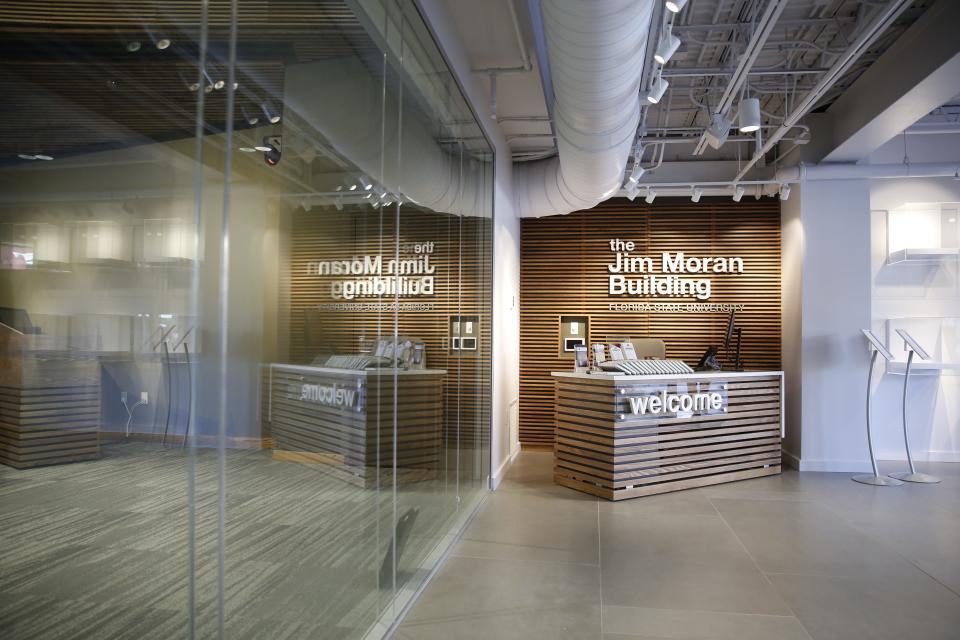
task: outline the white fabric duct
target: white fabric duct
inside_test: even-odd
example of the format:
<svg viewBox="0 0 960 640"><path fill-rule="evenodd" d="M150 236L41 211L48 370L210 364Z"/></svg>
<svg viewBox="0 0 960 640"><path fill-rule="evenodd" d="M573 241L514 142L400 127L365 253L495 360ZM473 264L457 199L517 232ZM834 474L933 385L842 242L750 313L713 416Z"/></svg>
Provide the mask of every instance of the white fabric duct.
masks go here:
<svg viewBox="0 0 960 640"><path fill-rule="evenodd" d="M514 180L519 216L530 217L563 214L592 207L618 193L640 118L639 90L654 0L543 0L542 7L555 100L554 111L558 157L514 165ZM481 215L490 182L480 179L475 162L441 147L427 124L407 117L399 127L397 99L387 92L385 110L381 112L382 80L373 76L357 59L342 58L287 67L285 82L285 125L300 119L321 133L338 152L383 186L431 209L465 215ZM285 126L284 134L288 139L298 135L296 127ZM386 114L384 137L381 141L381 119Z"/></svg>
<svg viewBox="0 0 960 640"><path fill-rule="evenodd" d="M622 183L623 175L640 118L639 90L654 0L543 0L542 7L555 100L554 111L558 156L550 159L515 165L514 180L520 216L525 217L564 214L591 207L616 194Z"/></svg>
<svg viewBox="0 0 960 640"><path fill-rule="evenodd" d="M400 194L415 203L434 210L462 215L483 215L484 181L478 178L478 162L465 154L451 153L440 146L427 124L409 114L399 123L400 105L396 97L387 91L384 105L383 80L375 76L356 58L337 58L330 60L289 66L286 71L285 84L284 138L289 141L303 136L303 130L315 129L345 158L391 193Z"/></svg>

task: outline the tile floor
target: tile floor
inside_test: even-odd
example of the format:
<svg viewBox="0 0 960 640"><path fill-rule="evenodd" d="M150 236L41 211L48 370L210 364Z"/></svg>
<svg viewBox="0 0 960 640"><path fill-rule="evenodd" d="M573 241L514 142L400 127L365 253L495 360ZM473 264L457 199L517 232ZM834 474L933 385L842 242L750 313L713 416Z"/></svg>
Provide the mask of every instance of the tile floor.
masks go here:
<svg viewBox="0 0 960 640"><path fill-rule="evenodd" d="M471 639L726 640L949 640L960 640L960 464L922 464L923 470L943 477L943 484L874 487L853 483L847 474L785 472L781 475L616 503L607 502L552 484L551 453L525 452L517 459L498 491L491 495L394 636L399 640Z"/></svg>

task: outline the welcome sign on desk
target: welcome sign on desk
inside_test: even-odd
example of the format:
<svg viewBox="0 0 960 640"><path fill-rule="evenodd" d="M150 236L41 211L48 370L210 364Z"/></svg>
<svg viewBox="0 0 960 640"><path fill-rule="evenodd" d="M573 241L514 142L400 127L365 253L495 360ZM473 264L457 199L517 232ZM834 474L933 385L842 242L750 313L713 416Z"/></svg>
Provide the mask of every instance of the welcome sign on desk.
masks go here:
<svg viewBox="0 0 960 640"><path fill-rule="evenodd" d="M723 383L696 383L692 385L679 383L675 384L649 384L625 386L618 389L618 420L687 418L702 415L714 415L726 413L728 408L727 384ZM696 389L690 390L690 385Z"/></svg>

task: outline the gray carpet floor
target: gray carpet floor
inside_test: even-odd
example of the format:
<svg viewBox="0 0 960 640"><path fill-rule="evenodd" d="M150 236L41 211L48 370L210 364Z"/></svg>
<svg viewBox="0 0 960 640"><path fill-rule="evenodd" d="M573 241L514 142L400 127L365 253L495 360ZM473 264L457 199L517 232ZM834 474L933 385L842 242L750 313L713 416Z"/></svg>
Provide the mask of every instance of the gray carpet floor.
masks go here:
<svg viewBox="0 0 960 640"><path fill-rule="evenodd" d="M101 460L20 471L0 465L0 637L7 639L99 638L188 638L190 577L194 577L196 638L215 637L218 626L218 466L215 450L198 450L193 466L194 524L190 528L190 454L153 445L127 443L104 446ZM397 499L398 516L416 508L417 517L399 558L395 585L392 572L381 575L381 564L391 544L392 491L358 488L323 472L321 467L272 460L269 451L229 450L226 459L224 626L226 638L359 638L392 602L393 590L425 578L424 559L448 534L457 513L456 483L443 478L401 486ZM189 551L192 529L195 552L192 566Z"/></svg>

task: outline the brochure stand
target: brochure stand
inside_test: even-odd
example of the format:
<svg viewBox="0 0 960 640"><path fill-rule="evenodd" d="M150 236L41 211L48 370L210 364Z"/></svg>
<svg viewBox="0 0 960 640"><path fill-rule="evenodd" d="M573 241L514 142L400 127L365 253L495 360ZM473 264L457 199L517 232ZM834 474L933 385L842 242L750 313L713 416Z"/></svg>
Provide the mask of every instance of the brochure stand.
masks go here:
<svg viewBox="0 0 960 640"><path fill-rule="evenodd" d="M872 404L871 400L872 378L878 354L882 355L888 362L893 360L893 356L883 343L869 329L862 329L862 333L868 339L872 354L870 362L867 385L866 413L867 429L867 439L869 452L873 473L854 476L852 480L860 483L878 486L898 486L903 484L900 480L879 474L872 442L871 422L872 416Z"/></svg>
<svg viewBox="0 0 960 640"><path fill-rule="evenodd" d="M903 391L903 433L907 459L910 471L890 474L891 477L907 482L924 483L940 483L940 479L931 475L917 472L913 463L909 444L907 424L907 396L908 384L912 362L915 354L924 360L929 360L930 356L916 341L908 332L902 329L895 330L904 339L904 349L908 352Z"/></svg>

